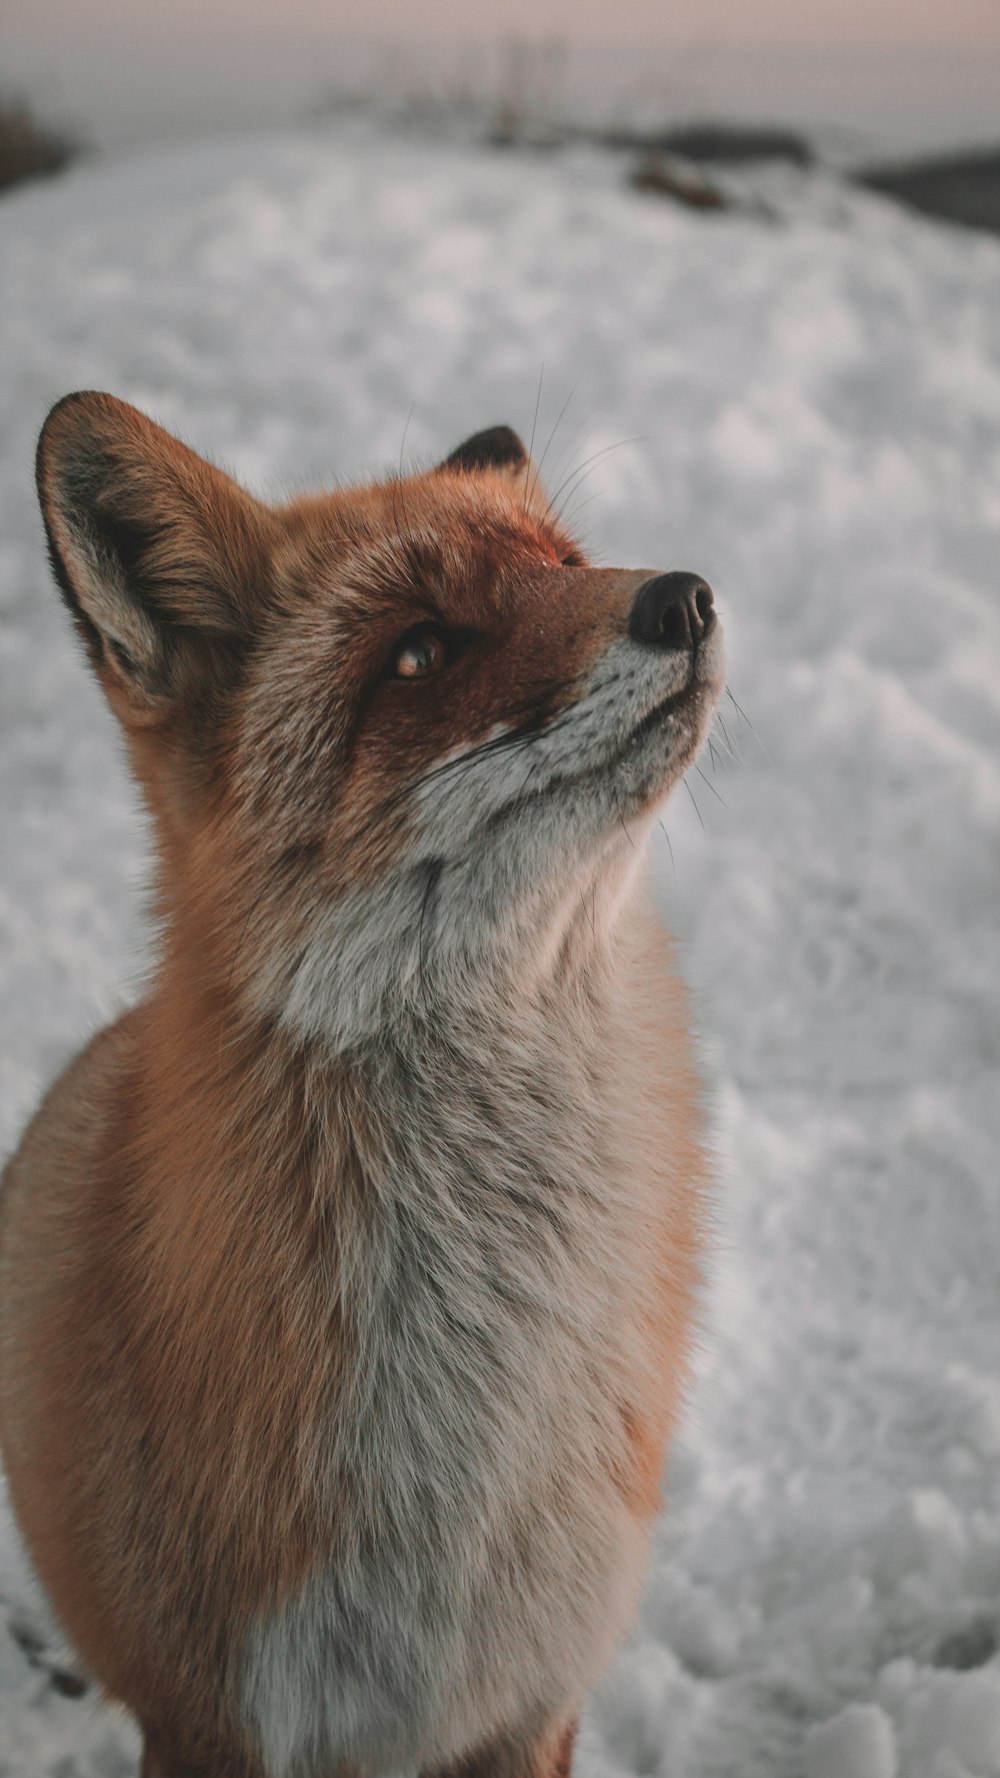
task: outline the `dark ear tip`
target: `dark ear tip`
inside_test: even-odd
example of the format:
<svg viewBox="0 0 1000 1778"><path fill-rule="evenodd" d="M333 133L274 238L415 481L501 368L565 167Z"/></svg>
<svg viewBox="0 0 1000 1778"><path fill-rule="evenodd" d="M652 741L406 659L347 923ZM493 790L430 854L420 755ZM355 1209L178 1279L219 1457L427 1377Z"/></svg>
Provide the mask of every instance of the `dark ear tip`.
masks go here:
<svg viewBox="0 0 1000 1778"><path fill-rule="evenodd" d="M440 466L442 469L458 471L479 471L493 468L506 469L522 468L527 464L528 454L522 441L509 425L497 425L478 432L454 450Z"/></svg>
<svg viewBox="0 0 1000 1778"><path fill-rule="evenodd" d="M55 403L49 411L40 431L36 453L36 474L40 486L50 450L59 435L88 418L95 420L101 411L106 416L110 410L119 405L114 397L104 392L91 390L69 392Z"/></svg>
<svg viewBox="0 0 1000 1778"><path fill-rule="evenodd" d="M50 408L42 427L42 436L49 432L50 428L69 418L72 410L76 408L90 409L92 413L102 412L106 415L110 411L125 406L108 392L86 389L71 392L63 396Z"/></svg>

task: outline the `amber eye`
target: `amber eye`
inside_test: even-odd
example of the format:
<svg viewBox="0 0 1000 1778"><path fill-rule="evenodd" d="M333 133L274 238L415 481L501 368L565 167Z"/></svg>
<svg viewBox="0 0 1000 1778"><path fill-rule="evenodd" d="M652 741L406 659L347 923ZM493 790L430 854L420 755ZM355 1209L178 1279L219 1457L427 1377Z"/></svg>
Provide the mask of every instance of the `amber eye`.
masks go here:
<svg viewBox="0 0 1000 1778"><path fill-rule="evenodd" d="M391 661L390 668L392 675L399 678L410 679L425 677L438 671L447 663L448 651L439 631L431 626L418 626L407 633L398 645Z"/></svg>

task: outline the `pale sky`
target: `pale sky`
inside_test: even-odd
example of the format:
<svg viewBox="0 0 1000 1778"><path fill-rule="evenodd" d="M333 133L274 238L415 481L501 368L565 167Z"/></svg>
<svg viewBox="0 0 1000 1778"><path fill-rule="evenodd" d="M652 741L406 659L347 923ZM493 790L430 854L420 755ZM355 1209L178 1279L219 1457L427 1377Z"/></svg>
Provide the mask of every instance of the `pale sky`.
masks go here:
<svg viewBox="0 0 1000 1778"><path fill-rule="evenodd" d="M294 119L331 93L447 93L458 88L502 102L515 39L523 44L518 76L548 87L568 110L620 123L632 103L663 122L715 117L785 124L838 134L875 154L1000 140L1000 0L498 0L369 0L350 6L339 0L0 0L0 83L101 146ZM547 61L529 47L546 42L559 46Z"/></svg>
<svg viewBox="0 0 1000 1778"><path fill-rule="evenodd" d="M47 36L65 26L116 24L129 30L160 25L243 29L254 27L284 33L297 27L353 34L421 35L430 31L451 37L500 38L515 33L535 38L556 35L572 40L643 40L661 42L722 39L784 43L834 43L1000 47L1000 0L500 0L366 0L363 6L338 0L166 0L160 5L143 0L7 0L0 8L3 34Z"/></svg>

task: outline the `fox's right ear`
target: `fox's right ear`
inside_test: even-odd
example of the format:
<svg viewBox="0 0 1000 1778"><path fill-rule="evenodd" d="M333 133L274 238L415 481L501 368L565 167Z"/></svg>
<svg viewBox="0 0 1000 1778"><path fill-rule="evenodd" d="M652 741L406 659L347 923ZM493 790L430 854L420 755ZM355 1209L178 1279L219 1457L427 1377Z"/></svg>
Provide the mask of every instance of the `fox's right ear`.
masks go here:
<svg viewBox="0 0 1000 1778"><path fill-rule="evenodd" d="M132 407L104 393L84 392L68 396L52 409L40 434L36 477L54 572L112 704L123 721L147 725L161 720L189 695L204 697L229 675L252 636L266 598L272 547L270 513L231 480Z"/></svg>

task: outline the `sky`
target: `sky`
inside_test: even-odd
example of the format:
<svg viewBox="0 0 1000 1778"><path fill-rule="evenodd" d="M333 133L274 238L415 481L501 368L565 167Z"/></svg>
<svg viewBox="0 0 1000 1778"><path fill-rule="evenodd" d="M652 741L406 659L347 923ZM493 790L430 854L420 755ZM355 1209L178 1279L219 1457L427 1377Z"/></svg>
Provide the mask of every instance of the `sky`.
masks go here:
<svg viewBox="0 0 1000 1778"><path fill-rule="evenodd" d="M534 84L534 101L622 120L630 105L662 120L714 115L814 127L874 152L954 145L1000 137L1000 0L817 0L670 0L505 0L501 8L451 0L366 0L361 36L359 10L331 0L171 0L169 5L136 4L136 0L0 0L0 65L4 85L100 146L285 120L337 94L465 91L500 102L508 95L514 41L523 46L516 79Z"/></svg>
<svg viewBox="0 0 1000 1778"><path fill-rule="evenodd" d="M726 39L780 43L848 42L895 45L966 45L1000 51L1000 5L997 0L835 0L669 0L616 0L613 7L605 0L503 0L502 7L470 4L468 0L366 0L363 16L365 34L419 36L423 31L484 40L513 32L539 38L553 33L584 40L634 39L656 42ZM8 0L0 12L14 31L31 30L40 39L81 19L132 27L138 17L147 28L168 19L181 28L213 23L229 28L264 28L281 34L297 28L359 34L359 9L336 0L176 0L167 5L136 5L135 0Z"/></svg>

